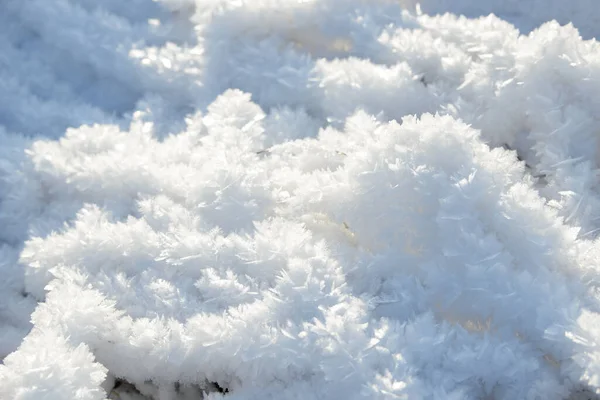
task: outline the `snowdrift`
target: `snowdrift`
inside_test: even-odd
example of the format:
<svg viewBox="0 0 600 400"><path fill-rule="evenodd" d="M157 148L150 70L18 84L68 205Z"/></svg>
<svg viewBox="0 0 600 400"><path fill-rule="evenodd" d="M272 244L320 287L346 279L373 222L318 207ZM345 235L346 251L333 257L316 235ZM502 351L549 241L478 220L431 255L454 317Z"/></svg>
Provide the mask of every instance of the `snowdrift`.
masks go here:
<svg viewBox="0 0 600 400"><path fill-rule="evenodd" d="M599 36L600 9L590 1L475 2L425 1L418 7L412 1L286 0L206 1L178 0L4 0L0 17L0 274L0 399L44 400L339 399L558 399L593 398L600 389L600 192L600 44L592 38ZM471 19L450 14L432 15L443 10L466 14Z"/></svg>

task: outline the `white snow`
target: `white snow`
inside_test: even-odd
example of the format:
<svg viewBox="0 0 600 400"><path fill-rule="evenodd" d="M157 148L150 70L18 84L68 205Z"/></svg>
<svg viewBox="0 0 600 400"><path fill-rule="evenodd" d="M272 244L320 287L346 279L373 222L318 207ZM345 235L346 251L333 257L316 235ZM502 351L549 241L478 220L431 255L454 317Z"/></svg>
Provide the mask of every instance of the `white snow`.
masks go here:
<svg viewBox="0 0 600 400"><path fill-rule="evenodd" d="M0 9L0 400L385 399L596 399L600 386L600 46L600 8L595 0L423 0L419 6L413 0L3 0Z"/></svg>

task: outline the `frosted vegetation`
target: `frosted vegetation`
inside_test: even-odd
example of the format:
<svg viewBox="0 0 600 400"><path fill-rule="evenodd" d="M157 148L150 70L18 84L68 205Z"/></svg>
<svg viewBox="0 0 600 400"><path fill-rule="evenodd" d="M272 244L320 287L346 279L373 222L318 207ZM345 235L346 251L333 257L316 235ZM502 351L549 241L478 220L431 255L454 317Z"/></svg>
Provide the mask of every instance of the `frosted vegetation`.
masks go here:
<svg viewBox="0 0 600 400"><path fill-rule="evenodd" d="M1 0L0 10L0 400L384 399L495 400L593 398L600 387L600 44L600 8L595 0L425 0L419 8L412 1L356 0Z"/></svg>

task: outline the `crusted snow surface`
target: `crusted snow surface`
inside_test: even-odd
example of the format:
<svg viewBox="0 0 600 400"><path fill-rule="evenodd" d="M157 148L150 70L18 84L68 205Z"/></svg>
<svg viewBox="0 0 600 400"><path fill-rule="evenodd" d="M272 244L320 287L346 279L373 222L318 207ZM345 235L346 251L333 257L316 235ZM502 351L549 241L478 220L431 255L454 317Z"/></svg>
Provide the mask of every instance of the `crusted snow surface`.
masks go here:
<svg viewBox="0 0 600 400"><path fill-rule="evenodd" d="M600 46L597 41L600 11L594 0L468 1L414 1L291 0L2 0L0 16L0 368L0 400L383 399L592 399L600 389L600 245Z"/></svg>

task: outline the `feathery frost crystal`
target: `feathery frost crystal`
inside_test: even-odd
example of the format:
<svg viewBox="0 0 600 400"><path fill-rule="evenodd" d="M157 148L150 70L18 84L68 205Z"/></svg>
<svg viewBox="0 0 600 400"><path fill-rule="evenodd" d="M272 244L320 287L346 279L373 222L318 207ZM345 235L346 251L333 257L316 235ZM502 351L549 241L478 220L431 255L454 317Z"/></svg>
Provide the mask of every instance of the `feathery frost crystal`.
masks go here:
<svg viewBox="0 0 600 400"><path fill-rule="evenodd" d="M4 0L0 17L0 369L0 400L383 399L574 399L600 392L600 172L600 44L600 12L594 0L452 1L368 0L197 0ZM466 17L434 12L466 13Z"/></svg>

